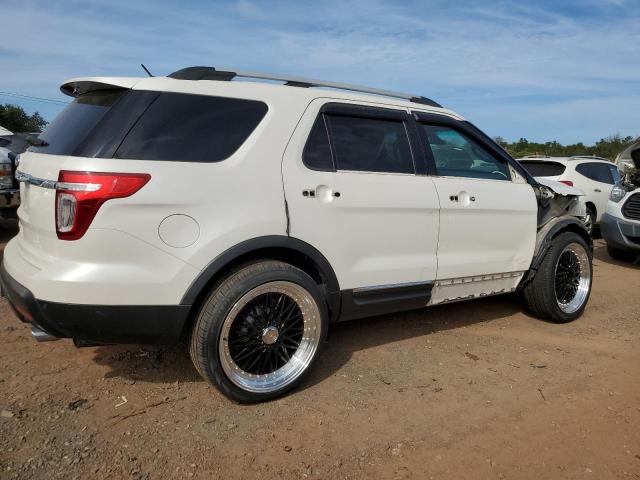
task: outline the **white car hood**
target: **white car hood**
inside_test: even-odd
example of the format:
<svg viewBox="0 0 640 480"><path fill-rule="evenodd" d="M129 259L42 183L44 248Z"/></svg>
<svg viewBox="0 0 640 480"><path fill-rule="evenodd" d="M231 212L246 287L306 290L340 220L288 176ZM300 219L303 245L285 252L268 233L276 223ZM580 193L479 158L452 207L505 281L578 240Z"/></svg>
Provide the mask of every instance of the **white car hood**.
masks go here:
<svg viewBox="0 0 640 480"><path fill-rule="evenodd" d="M565 195L584 196L584 192L579 189L565 184L558 181L552 180L542 177L535 177L535 180L540 184L549 188L557 194L561 195Z"/></svg>

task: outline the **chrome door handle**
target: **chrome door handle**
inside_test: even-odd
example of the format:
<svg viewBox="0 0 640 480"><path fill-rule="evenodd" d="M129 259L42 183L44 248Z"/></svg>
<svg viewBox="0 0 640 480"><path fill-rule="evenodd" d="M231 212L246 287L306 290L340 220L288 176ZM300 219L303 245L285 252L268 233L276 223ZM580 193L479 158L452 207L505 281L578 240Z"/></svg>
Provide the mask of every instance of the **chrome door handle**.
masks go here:
<svg viewBox="0 0 640 480"><path fill-rule="evenodd" d="M467 201L474 202L476 201L476 197L472 195L470 197L468 193L464 192L460 192L460 194L450 195L450 201L455 202L460 202L461 200L461 195L462 197L462 201L466 203Z"/></svg>

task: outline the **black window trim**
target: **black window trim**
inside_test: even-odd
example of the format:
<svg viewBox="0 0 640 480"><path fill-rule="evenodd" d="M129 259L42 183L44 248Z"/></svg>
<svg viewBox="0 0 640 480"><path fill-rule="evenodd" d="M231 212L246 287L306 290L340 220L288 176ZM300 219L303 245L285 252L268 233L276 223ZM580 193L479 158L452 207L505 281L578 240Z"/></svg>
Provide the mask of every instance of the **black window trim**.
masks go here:
<svg viewBox="0 0 640 480"><path fill-rule="evenodd" d="M324 172L351 172L367 174L371 173L395 175L423 175L427 174L419 147L418 130L408 112L403 109L387 108L337 102L329 102L322 105L312 124L312 130L318 118L322 117L329 144L333 169L310 167L304 160L304 153L307 149L311 135L311 130L308 132L302 155L303 164L310 170ZM398 172L391 172L339 170L336 163L336 155L333 137L327 119L327 115L367 119L376 119L398 121L402 122L407 137L413 168L413 172L402 173Z"/></svg>
<svg viewBox="0 0 640 480"><path fill-rule="evenodd" d="M427 147L428 141L422 128L417 128L417 124L425 124L449 127L465 135L477 143L498 160L506 163L527 180L530 185L537 186L538 184L530 173L512 157L499 145L474 125L467 121L458 120L448 116L440 114L415 111L411 112L416 122L416 129L427 170L431 176L438 176L435 161L431 149ZM513 181L513 177L508 180Z"/></svg>

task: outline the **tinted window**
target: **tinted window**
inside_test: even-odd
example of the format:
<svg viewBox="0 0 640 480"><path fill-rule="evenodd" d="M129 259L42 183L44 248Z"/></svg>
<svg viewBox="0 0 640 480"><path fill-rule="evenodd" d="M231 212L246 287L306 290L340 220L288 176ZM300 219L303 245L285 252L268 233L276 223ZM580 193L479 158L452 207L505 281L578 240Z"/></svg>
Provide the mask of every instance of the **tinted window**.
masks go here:
<svg viewBox="0 0 640 480"><path fill-rule="evenodd" d="M610 170L613 180L613 182L617 184L621 180L621 176L617 166L613 165L607 165Z"/></svg>
<svg viewBox="0 0 640 480"><path fill-rule="evenodd" d="M331 154L329 139L323 115L319 115L316 120L308 138L303 154L303 163L308 167L315 170L335 170Z"/></svg>
<svg viewBox="0 0 640 480"><path fill-rule="evenodd" d="M150 106L131 130L115 153L115 157L148 160L215 162L226 159L236 151L258 125L267 112L267 105L258 101L163 92Z"/></svg>
<svg viewBox="0 0 640 480"><path fill-rule="evenodd" d="M49 144L44 146L30 147L30 151L62 155L72 155L81 143L96 126L114 104L125 94L126 90L107 90L103 91L97 91L77 97L51 122L39 137Z"/></svg>
<svg viewBox="0 0 640 480"><path fill-rule="evenodd" d="M540 161L522 160L520 162L531 175L535 176L543 177L558 176L563 174L566 167L560 163L549 161Z"/></svg>
<svg viewBox="0 0 640 480"><path fill-rule="evenodd" d="M326 115L329 126L335 154L336 168L340 170L399 173L414 173L413 160L405 127L402 121L334 115Z"/></svg>
<svg viewBox="0 0 640 480"><path fill-rule="evenodd" d="M608 165L599 163L584 163L576 166L576 171L581 174L590 179L601 183L614 184L613 179Z"/></svg>
<svg viewBox="0 0 640 480"><path fill-rule="evenodd" d="M510 174L507 163L496 158L473 140L460 132L449 127L423 124L425 134L435 161L437 174L441 176L447 176L473 178L501 180L510 180Z"/></svg>

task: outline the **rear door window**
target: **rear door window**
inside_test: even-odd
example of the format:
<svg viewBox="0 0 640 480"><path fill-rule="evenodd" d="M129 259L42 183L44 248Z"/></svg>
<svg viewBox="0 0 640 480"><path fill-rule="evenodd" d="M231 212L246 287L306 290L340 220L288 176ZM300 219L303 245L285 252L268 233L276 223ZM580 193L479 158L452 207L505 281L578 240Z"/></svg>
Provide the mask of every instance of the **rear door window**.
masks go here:
<svg viewBox="0 0 640 480"><path fill-rule="evenodd" d="M326 127L324 115L320 114L316 119L311 131L303 152L303 163L309 168L313 170L330 171L335 170L330 146L328 133Z"/></svg>
<svg viewBox="0 0 640 480"><path fill-rule="evenodd" d="M539 161L522 160L520 162L531 175L535 177L544 177L559 176L563 174L566 168L563 164L551 161Z"/></svg>
<svg viewBox="0 0 640 480"><path fill-rule="evenodd" d="M415 173L410 145L404 122L399 120L376 118L365 118L330 114L326 116L335 155L335 161L337 170L411 174Z"/></svg>

